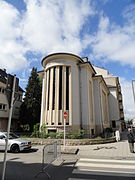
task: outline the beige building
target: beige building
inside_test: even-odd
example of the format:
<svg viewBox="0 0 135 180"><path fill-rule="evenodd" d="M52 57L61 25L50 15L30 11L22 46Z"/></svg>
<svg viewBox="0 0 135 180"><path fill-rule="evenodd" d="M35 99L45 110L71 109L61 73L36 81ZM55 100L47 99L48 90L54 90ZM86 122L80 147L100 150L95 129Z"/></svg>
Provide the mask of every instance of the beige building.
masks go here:
<svg viewBox="0 0 135 180"><path fill-rule="evenodd" d="M96 67L94 66L96 73L102 75L105 81L109 91L109 118L111 123L111 127L115 130L115 129L119 129L120 131L124 130L125 127L124 118L123 104L121 88L118 77L113 76L113 74L108 74L110 73L106 70L102 68Z"/></svg>
<svg viewBox="0 0 135 180"><path fill-rule="evenodd" d="M45 71L38 73L43 76L42 101L40 127L45 123L47 127L48 131L53 131L58 132L63 131L64 119L64 112L66 111L68 115L66 122L66 129L69 131L75 131L83 128L89 137L93 136L95 134L100 134L106 128L111 127L110 112L109 99L110 90L107 85L105 80L102 75L98 74L87 58L81 58L73 54L65 53L56 53L47 56L41 61Z"/></svg>
<svg viewBox="0 0 135 180"><path fill-rule="evenodd" d="M9 111L11 100L11 95L13 84L13 76L9 74L7 74L5 70L0 69L0 131L6 131L7 129L8 119L9 115ZM22 103L22 99L23 91L19 86L19 80L17 77L16 81L16 85L15 98L13 109L12 118L11 130L14 129L14 131L17 127L19 115L19 111L21 103Z"/></svg>

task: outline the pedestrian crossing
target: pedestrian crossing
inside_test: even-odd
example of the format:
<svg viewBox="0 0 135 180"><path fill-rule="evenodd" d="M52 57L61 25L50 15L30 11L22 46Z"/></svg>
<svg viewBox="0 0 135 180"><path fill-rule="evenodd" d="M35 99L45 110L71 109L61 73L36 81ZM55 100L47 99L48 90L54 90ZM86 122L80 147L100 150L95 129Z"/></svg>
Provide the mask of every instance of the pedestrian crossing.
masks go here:
<svg viewBox="0 0 135 180"><path fill-rule="evenodd" d="M84 158L80 158L77 162L75 166L76 167L74 171L74 173L78 173L83 172L93 174L103 174L119 176L131 177L135 177L135 160L124 160L106 159L100 159Z"/></svg>

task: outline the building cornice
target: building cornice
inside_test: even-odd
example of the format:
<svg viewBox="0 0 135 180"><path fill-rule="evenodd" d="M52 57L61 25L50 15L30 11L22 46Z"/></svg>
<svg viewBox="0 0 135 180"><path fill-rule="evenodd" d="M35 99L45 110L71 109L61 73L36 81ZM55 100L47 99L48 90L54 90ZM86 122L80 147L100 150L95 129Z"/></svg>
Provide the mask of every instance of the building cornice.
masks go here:
<svg viewBox="0 0 135 180"><path fill-rule="evenodd" d="M42 59L41 63L44 68L46 64L50 61L56 59L67 59L71 58L80 62L83 63L83 60L78 56L71 53L67 53L61 52L60 53L56 53L50 54Z"/></svg>
<svg viewBox="0 0 135 180"><path fill-rule="evenodd" d="M79 67L87 66L90 70L90 72L91 70L94 76L96 74L96 72L93 67L91 63L89 62L85 62L78 64L81 66Z"/></svg>

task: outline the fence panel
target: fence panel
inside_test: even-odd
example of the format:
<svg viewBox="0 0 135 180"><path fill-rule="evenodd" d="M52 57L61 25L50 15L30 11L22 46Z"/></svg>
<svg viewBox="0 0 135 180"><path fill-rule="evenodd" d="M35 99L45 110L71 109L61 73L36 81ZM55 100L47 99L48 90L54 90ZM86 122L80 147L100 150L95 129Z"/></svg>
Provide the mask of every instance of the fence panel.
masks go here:
<svg viewBox="0 0 135 180"><path fill-rule="evenodd" d="M48 177L50 179L51 177L47 171L48 170L46 170L49 165L51 165L51 163L61 156L61 141L59 140L57 141L56 141L50 144L48 144L43 147L42 160L42 167L41 171L34 177L39 177L37 176L41 173L45 173Z"/></svg>

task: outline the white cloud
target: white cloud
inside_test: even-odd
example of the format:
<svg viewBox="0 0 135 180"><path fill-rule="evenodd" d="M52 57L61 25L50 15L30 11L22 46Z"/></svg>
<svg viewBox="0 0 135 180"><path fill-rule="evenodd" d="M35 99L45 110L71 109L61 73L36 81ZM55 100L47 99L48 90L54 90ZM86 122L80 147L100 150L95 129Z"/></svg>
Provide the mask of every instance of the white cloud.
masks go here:
<svg viewBox="0 0 135 180"><path fill-rule="evenodd" d="M27 66L27 61L24 55L25 55L25 48L23 44L19 40L21 36L20 33L21 33L19 25L20 17L19 18L19 13L14 7L3 1L0 1L0 42L0 68L5 68L9 70L7 71L12 71L17 70L22 68L22 64L23 64L23 68Z"/></svg>
<svg viewBox="0 0 135 180"><path fill-rule="evenodd" d="M87 34L83 36L80 35L81 31L86 23L88 17L94 14L94 10L92 8L90 4L91 1L83 0L70 0L66 1L60 0L55 1L53 0L23 0L26 5L26 10L20 13L15 7L3 0L4 1L0 1L0 26L1 24L0 33L0 68L6 68L8 72L16 71L22 69L24 70L30 66L31 60L26 58L26 53L29 51L36 53L40 53L44 55L48 53L61 51L65 51L80 54L84 48L89 44L86 38Z"/></svg>
<svg viewBox="0 0 135 180"><path fill-rule="evenodd" d="M123 100L124 109L125 117L131 119L129 118L134 118L135 116L135 103L134 101L132 87L131 82L126 80L125 78L121 77L120 80L122 90Z"/></svg>
<svg viewBox="0 0 135 180"><path fill-rule="evenodd" d="M28 0L30 1L25 1L27 6L27 10L24 14L22 25L23 29L22 34L29 48L36 51L39 51L44 54L47 53L62 51L66 51L79 54L82 51L83 47L83 41L84 37L80 37L80 33L87 20L88 16L93 15L93 11L88 1L85 0L81 1L76 0L72 1L73 0L64 1L60 0L56 1L48 0L50 1L38 0Z"/></svg>
<svg viewBox="0 0 135 180"><path fill-rule="evenodd" d="M135 18L132 18L132 22L130 19L130 23L128 20L129 16L126 15L126 19L125 23L123 27L121 27L113 23L111 24L108 17L102 15L100 19L98 30L98 32L93 36L93 40L91 45L93 52L93 54L94 58L100 60L98 61L104 60L104 61L108 60L113 61L119 61L120 63L125 65L128 64L134 67L135 67L135 49L134 51L135 43ZM132 12L131 14L130 12L130 17L131 17Z"/></svg>

